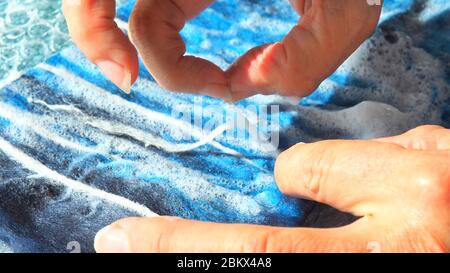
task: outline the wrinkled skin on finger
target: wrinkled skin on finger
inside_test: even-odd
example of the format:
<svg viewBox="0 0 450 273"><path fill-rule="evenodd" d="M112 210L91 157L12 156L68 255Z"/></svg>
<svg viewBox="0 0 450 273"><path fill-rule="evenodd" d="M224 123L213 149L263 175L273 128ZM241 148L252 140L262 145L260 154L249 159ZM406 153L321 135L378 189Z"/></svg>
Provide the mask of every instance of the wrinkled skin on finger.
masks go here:
<svg viewBox="0 0 450 273"><path fill-rule="evenodd" d="M331 205L339 209L360 216L358 220L344 227L324 229L302 228L289 228L236 224L225 224L202 222L170 217L142 218L131 218L123 219L101 230L97 235L95 245L97 252L303 252L450 252L450 171L448 167L450 160L450 130L437 126L422 126L399 136L368 141L348 140L336 140L296 145L281 154L277 160L275 168L275 177L280 190L287 195L311 199Z"/></svg>

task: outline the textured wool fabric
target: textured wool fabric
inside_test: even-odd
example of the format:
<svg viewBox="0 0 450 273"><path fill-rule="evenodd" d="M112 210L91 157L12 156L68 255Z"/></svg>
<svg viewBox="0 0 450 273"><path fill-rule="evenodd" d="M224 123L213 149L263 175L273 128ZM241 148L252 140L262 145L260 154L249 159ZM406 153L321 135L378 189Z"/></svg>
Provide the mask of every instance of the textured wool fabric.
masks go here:
<svg viewBox="0 0 450 273"><path fill-rule="evenodd" d="M273 166L277 154L298 142L308 142L333 138L366 139L397 134L422 124L450 125L450 1L386 0L381 23L376 33L309 97L298 102L277 96L256 96L231 106L217 99L193 95L171 93L159 88L141 63L140 76L130 95L126 95L111 83L72 45L0 90L0 250L7 252L92 252L95 233L105 225L126 216L174 215L199 220L290 226L335 226L351 221L352 217L311 202L288 197L280 194L273 177ZM188 53L204 57L225 68L244 52L255 45L280 40L299 19L286 1L270 0L220 0L188 24L182 33L187 45ZM254 140L235 128L226 128L228 116L243 117L248 124L255 124L262 115L272 125L262 129L267 135L280 138ZM133 5L132 0L118 11L119 25L125 27ZM221 127L233 136L220 134Z"/></svg>

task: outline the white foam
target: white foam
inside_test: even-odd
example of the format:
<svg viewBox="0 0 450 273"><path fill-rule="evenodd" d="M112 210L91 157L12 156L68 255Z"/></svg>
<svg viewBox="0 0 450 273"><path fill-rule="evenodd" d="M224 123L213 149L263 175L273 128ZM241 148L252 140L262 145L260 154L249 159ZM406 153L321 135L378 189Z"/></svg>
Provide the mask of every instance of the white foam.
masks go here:
<svg viewBox="0 0 450 273"><path fill-rule="evenodd" d="M111 122L106 120L92 119L87 123L92 126L107 132L107 133L115 135L125 135L130 137L136 140L143 142L146 147L153 146L161 149L167 152L177 153L186 152L192 151L211 142L217 137L225 132L228 128L227 124L222 125L218 127L209 134L199 141L191 144L176 144L168 142L162 138L155 136L148 132L145 132L136 128L115 122ZM239 153L233 153L236 155Z"/></svg>
<svg viewBox="0 0 450 273"><path fill-rule="evenodd" d="M68 148L83 152L94 152L97 151L93 149L68 140L46 129L43 125L44 119L39 119L34 115L27 112L21 111L8 105L9 104L0 103L0 115L14 122L16 127L22 127L26 129L31 129L35 133L60 145Z"/></svg>
<svg viewBox="0 0 450 273"><path fill-rule="evenodd" d="M47 167L42 163L26 154L1 137L0 138L0 149L10 157L13 160L22 165L29 170L34 172L42 177L47 177L50 181L59 183L71 189L91 195L117 205L121 207L134 212L142 216L158 216L146 207L123 197L116 195L94 188L75 180L70 179Z"/></svg>
<svg viewBox="0 0 450 273"><path fill-rule="evenodd" d="M97 119L86 115L83 111L72 105L51 105L41 100L28 99L29 102L43 105L51 110L60 111L72 112L76 114L80 114L85 120L86 123L94 127L113 135L125 135L144 143L145 147L153 146L164 150L168 152L179 153L192 151L211 142L230 128L229 124L224 124L218 127L199 141L191 144L180 144L168 142L162 138L155 136L149 132L145 132L136 128L122 124L118 122L112 122L105 120ZM53 134L52 135L47 131L35 126L35 131L43 133L48 139L59 140L59 143L63 143L68 146L82 150L86 150L83 146L79 147L75 147L72 145L68 145L68 141ZM4 115L9 118L13 117L10 115ZM233 154L238 155L238 152Z"/></svg>
<svg viewBox="0 0 450 273"><path fill-rule="evenodd" d="M212 136L205 135L201 129L192 126L182 120L178 120L167 115L160 113L130 102L118 96L114 95L103 89L81 78L62 68L58 68L45 64L41 64L39 67L63 78L75 85L80 86L85 86L87 90L83 94L85 103L90 103L93 108L108 109L110 113L114 114L114 110L107 108L112 108L111 106L124 109L122 113L133 112L138 115L143 117L146 122L155 121L166 124L170 128L177 128L182 131L190 134L201 141L206 138L210 138ZM215 141L210 141L209 144L227 154L234 155L240 154L236 151L226 147ZM99 96L103 98L102 100L98 100Z"/></svg>
<svg viewBox="0 0 450 273"><path fill-rule="evenodd" d="M164 177L177 188L192 199L208 202L214 202L219 194L230 210L237 210L246 215L254 215L260 212L260 207L252 198L237 191L230 190L210 182L214 175L206 174L204 172L190 169L177 162L158 154L124 138L118 138L98 131L82 130L87 134L102 142L104 146L85 147L93 154L101 153L110 156L115 161L105 164L113 167L109 171L119 171L116 166L130 166L133 170L133 177L139 179L149 177ZM25 134L22 141L33 147L40 145L33 140L33 135L41 133L47 126L51 127L54 122L52 116L46 117L25 113L8 105L0 105L0 115L13 120L15 125L30 130L30 134ZM28 157L23 153L17 153L9 146L3 145L2 148L7 149L10 154L15 154L18 161L36 172L35 177L42 177L58 179L67 184L74 183L84 184L67 178L54 172L47 173L48 168L40 164L35 159ZM30 102L46 105L49 109L73 113L77 114L76 118L86 118L81 110L72 105L51 105L42 101L30 99ZM108 155L110 147L136 155L138 159L124 159L119 156ZM75 145L67 140L63 144L69 148L78 150L84 146ZM70 116L63 116L55 111L52 115L62 116L61 120L70 124ZM60 140L53 135L47 134L43 137L61 144ZM224 128L217 128L210 137L220 133ZM138 132L135 137L145 139L149 136L142 137L143 132ZM239 181L227 180L228 184L239 183ZM27 124L18 122L22 116ZM77 122L78 126L87 126L82 122ZM121 131L127 130L121 127L114 130ZM88 191L93 188L86 186L85 190ZM109 127L102 124L103 130ZM102 171L100 164L97 168ZM188 150L193 147L184 147Z"/></svg>

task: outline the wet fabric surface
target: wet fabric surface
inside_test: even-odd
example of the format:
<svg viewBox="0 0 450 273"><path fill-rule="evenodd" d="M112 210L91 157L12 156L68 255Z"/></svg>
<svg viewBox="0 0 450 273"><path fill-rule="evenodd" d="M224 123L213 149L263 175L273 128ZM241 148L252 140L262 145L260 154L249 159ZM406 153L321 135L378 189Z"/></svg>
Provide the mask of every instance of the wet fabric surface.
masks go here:
<svg viewBox="0 0 450 273"><path fill-rule="evenodd" d="M141 65L140 76L130 95L124 94L103 77L99 70L89 63L75 47L69 47L0 90L0 250L8 252L44 252L93 251L93 239L97 230L119 218L136 215L174 215L199 220L291 226L334 226L348 222L352 218L313 203L283 196L277 189L273 176L274 161L278 153L299 141L308 142L331 138L364 139L397 134L422 124L450 125L450 3L446 1L403 1L387 0L379 30L311 96L298 102L276 96L256 96L231 107L220 100L199 96L170 93L158 87L147 71ZM183 32L190 53L207 58L225 68L249 48L259 44L280 40L298 20L286 1L234 1L219 1L187 25ZM249 124L255 124L261 117L269 123L260 130L271 138L256 140L234 128L219 136L192 151L180 153L172 152L179 144L192 144L208 136L210 132L224 124L229 116L236 117L245 116ZM133 3L129 2L118 11L119 25L125 25Z"/></svg>

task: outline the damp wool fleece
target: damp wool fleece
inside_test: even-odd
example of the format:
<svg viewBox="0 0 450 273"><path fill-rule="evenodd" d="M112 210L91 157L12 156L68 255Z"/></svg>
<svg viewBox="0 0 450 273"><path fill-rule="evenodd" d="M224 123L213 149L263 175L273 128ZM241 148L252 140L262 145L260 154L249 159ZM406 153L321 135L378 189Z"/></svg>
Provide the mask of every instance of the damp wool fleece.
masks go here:
<svg viewBox="0 0 450 273"><path fill-rule="evenodd" d="M298 103L276 96L256 96L231 107L219 100L191 95L170 93L160 89L143 66L139 78L130 95L124 94L113 85L74 47L69 47L0 90L0 252L92 252L95 233L104 226L122 217L138 215L171 215L207 221L250 223L287 226L332 226L351 221L351 217L310 202L284 196L278 190L272 174L275 157L281 151L298 142L308 142L333 138L365 139L397 134L422 124L450 125L450 2L446 0L386 0L380 25L376 33L309 97ZM298 19L285 0L219 0L199 17L189 22L182 33L188 46L188 53L207 58L225 68L250 47L282 39ZM265 132L278 139L271 148L267 144L270 139L261 140L245 137L230 137L225 131L231 130L219 114L229 112L245 117L246 123L255 124L265 108L266 117L275 127L268 126ZM125 25L134 4L130 1L118 11L120 25ZM210 130L204 130L212 119L216 119ZM185 113L188 119L174 113Z"/></svg>

